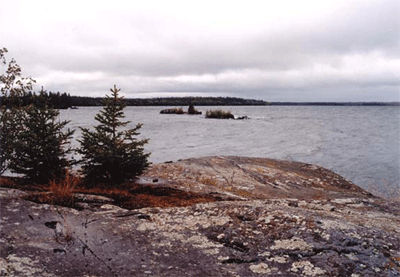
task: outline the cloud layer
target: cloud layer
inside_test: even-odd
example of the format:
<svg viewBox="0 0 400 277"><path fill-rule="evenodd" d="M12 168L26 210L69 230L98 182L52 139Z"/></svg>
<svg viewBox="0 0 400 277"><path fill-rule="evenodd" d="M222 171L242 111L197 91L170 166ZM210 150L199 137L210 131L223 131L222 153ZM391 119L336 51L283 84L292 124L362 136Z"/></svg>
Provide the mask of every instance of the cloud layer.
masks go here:
<svg viewBox="0 0 400 277"><path fill-rule="evenodd" d="M26 74L34 78L48 90L66 91L74 95L103 96L114 83L122 88L127 97L148 97L162 95L227 95L276 101L400 101L400 3L396 0L364 1L348 1L267 1L202 1L194 4L189 1L144 1L140 4L115 1L106 4L101 1L69 1L64 3L53 1L10 1L0 7L0 46L9 48L9 54L17 60Z"/></svg>

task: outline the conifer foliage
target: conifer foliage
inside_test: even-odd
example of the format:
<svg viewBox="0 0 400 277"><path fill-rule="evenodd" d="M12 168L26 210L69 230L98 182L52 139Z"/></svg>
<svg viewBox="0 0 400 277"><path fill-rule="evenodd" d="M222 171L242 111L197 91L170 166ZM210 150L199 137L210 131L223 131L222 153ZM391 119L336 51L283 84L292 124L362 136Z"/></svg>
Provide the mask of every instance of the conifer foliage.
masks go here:
<svg viewBox="0 0 400 277"><path fill-rule="evenodd" d="M17 140L16 136L21 129L23 123L25 112L24 107L22 109L20 100L22 96L32 90L34 79L21 77L21 68L14 59L7 63L6 56L8 50L5 48L0 48L0 63L5 67L5 71L1 70L0 81L1 103L0 112L0 175L10 168L11 162L12 159L17 160L16 154L14 150L16 145ZM5 101L8 105L4 105Z"/></svg>
<svg viewBox="0 0 400 277"><path fill-rule="evenodd" d="M60 122L56 121L60 111L50 108L47 104L41 97L37 97L36 103L28 106L23 106L22 98L30 93L35 82L32 78L26 78L21 76L21 68L13 58L7 65L5 54L9 51L5 48L0 48L0 63L6 66L6 70L0 76L0 88L2 99L7 104L0 107L0 173L2 174L8 170L14 173L22 174L33 182L45 184L51 180L61 178L65 175L66 169L74 162L67 159L67 155L73 150L65 148L74 131L68 130L64 132L63 129L68 121Z"/></svg>
<svg viewBox="0 0 400 277"><path fill-rule="evenodd" d="M111 96L106 95L104 102L105 106L94 118L101 124L94 127L95 131L91 131L87 128L80 128L82 132L82 139L78 141L82 144L78 151L83 157L81 162L84 175L88 185L93 185L97 183L105 183L118 185L125 181L136 177L142 173L150 164L148 160L150 153L144 153L144 145L148 143L148 139L143 139L139 140L135 137L141 134L137 132L143 125L138 123L133 129L124 129L131 121L120 121L125 117L123 111L126 105L122 97L118 94L120 90L114 84L114 88L110 89Z"/></svg>
<svg viewBox="0 0 400 277"><path fill-rule="evenodd" d="M25 111L23 124L16 136L16 140L14 143L14 154L11 159L10 169L16 173L23 174L34 182L39 183L46 184L55 178L58 179L64 177L66 168L70 167L70 162L67 158L67 154L73 150L66 147L74 132L70 130L63 131L64 127L70 122L68 121L57 122L57 118L59 114L58 110L50 108L46 104L42 105L31 105L23 109Z"/></svg>

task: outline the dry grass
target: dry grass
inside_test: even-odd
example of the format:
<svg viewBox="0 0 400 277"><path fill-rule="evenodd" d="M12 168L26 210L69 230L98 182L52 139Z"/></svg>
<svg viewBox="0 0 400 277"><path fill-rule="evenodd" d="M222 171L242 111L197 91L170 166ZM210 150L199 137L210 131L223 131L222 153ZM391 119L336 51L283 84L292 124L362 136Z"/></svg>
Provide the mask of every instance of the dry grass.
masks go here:
<svg viewBox="0 0 400 277"><path fill-rule="evenodd" d="M197 203L212 202L221 200L216 197L210 195L185 191L166 186L158 186L136 184L132 182L126 183L119 187L109 187L105 185L99 185L93 188L87 188L82 185L79 178L73 176L69 176L60 182L52 181L48 186L39 186L31 184L25 184L21 187L22 180L14 179L2 180L2 187L17 188L33 192L23 198L36 203L57 205L80 209L81 205L76 202L75 193L105 196L114 200L113 204L126 209L138 209L146 207L177 207L190 206ZM94 203L86 202L90 205L100 205Z"/></svg>
<svg viewBox="0 0 400 277"><path fill-rule="evenodd" d="M35 192L27 195L24 199L39 203L57 205L69 207L76 208L75 201L75 194L81 182L80 178L72 175L67 171L66 177L61 180L53 180L47 185L38 186L26 184L28 183L19 182L25 185L20 189L28 188L27 189Z"/></svg>
<svg viewBox="0 0 400 277"><path fill-rule="evenodd" d="M50 182L49 186L49 190L50 194L49 195L54 204L59 204L61 203L65 205L69 205L73 206L74 204L74 194L77 187L81 182L81 179L77 177L72 175L67 172L66 176L63 180L59 181L58 182L54 180Z"/></svg>

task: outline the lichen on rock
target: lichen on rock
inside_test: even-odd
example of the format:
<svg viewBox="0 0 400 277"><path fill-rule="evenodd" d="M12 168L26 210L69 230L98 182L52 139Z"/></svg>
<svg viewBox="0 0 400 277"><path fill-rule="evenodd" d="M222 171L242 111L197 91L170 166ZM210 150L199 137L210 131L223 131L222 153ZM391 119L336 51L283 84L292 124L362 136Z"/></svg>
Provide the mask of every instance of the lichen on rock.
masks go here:
<svg viewBox="0 0 400 277"><path fill-rule="evenodd" d="M155 188L160 186L213 196L206 199L218 199L212 202L176 207L149 207L132 210L118 207L110 199L80 195L81 199L101 201L100 205L80 210L52 205L34 203L18 196L20 192L6 188L0 188L1 251L0 258L1 274L28 276L400 276L400 203L387 201L372 195L334 173L314 165L266 159L237 157L204 157L165 164L155 165L142 175L139 182L157 179L157 183L148 184Z"/></svg>

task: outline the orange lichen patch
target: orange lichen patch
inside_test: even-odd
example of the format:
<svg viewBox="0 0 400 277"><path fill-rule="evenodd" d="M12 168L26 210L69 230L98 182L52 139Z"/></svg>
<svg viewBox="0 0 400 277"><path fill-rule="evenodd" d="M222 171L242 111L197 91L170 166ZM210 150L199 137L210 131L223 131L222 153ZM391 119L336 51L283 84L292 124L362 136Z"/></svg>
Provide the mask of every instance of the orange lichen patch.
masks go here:
<svg viewBox="0 0 400 277"><path fill-rule="evenodd" d="M199 183L200 182L206 185L213 186L218 186L219 184L217 180L213 178L206 177L202 177L199 179Z"/></svg>
<svg viewBox="0 0 400 277"><path fill-rule="evenodd" d="M316 189L311 196L312 199L315 200L321 200L326 198L326 194L323 194L325 193L321 190Z"/></svg>
<svg viewBox="0 0 400 277"><path fill-rule="evenodd" d="M389 261L385 264L385 268L389 268L393 269L400 270L400 257L391 257Z"/></svg>
<svg viewBox="0 0 400 277"><path fill-rule="evenodd" d="M180 176L184 173L184 168L178 165L172 164L166 163L168 164L157 164L153 165L143 173L144 176L155 177L159 178L170 179L171 177L175 177Z"/></svg>
<svg viewBox="0 0 400 277"><path fill-rule="evenodd" d="M253 193L245 190L235 190L235 194L236 194L243 197L248 198L255 198Z"/></svg>

